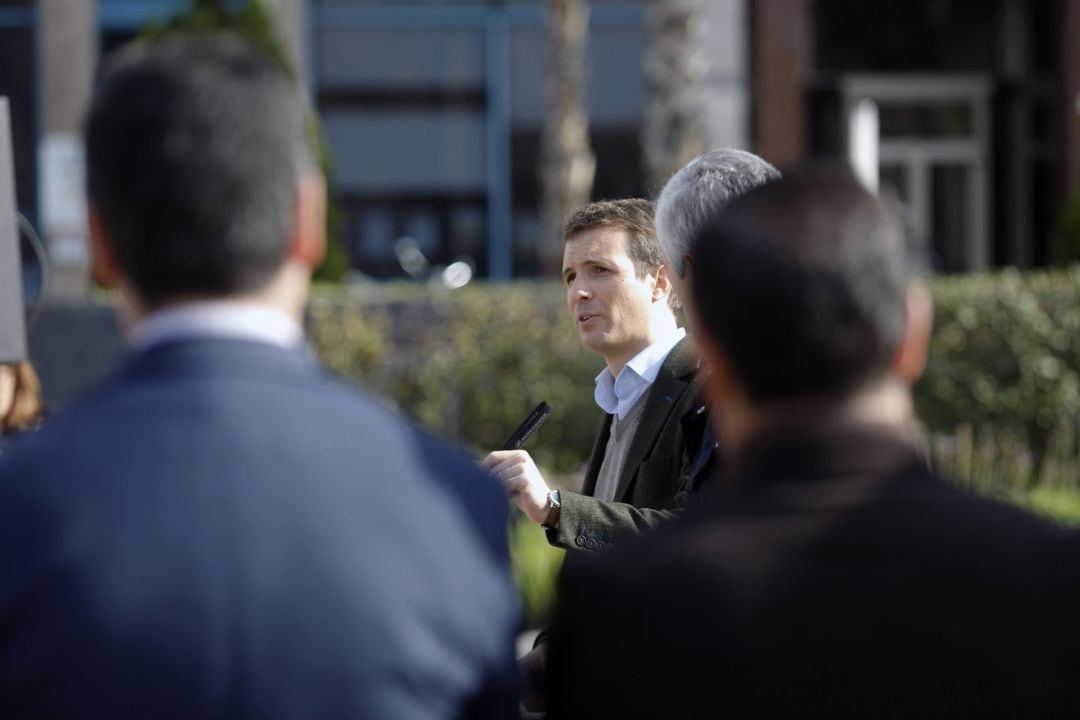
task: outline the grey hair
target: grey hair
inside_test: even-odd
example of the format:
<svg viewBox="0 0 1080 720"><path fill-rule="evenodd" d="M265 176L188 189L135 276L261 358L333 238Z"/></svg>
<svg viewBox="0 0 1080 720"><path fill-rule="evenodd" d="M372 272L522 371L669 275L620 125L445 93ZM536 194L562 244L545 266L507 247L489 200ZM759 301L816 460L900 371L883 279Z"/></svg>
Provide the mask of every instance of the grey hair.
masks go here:
<svg viewBox="0 0 1080 720"><path fill-rule="evenodd" d="M664 186L657 199L655 221L658 240L666 262L680 278L685 276L684 255L690 252L692 241L703 226L727 203L755 187L780 178L780 173L772 164L752 153L732 148L717 148L700 155L677 171Z"/></svg>

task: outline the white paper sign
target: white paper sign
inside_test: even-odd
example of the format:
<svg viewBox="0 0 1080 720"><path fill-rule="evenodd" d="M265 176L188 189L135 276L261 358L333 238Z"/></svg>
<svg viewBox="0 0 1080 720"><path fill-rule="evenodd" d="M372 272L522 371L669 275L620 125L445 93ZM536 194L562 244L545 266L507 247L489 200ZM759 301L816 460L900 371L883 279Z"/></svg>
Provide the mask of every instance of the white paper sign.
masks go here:
<svg viewBox="0 0 1080 720"><path fill-rule="evenodd" d="M46 136L40 146L40 180L41 216L42 226L52 261L62 265L86 265L89 260L87 244L85 186L85 155L82 142L76 134L55 133Z"/></svg>

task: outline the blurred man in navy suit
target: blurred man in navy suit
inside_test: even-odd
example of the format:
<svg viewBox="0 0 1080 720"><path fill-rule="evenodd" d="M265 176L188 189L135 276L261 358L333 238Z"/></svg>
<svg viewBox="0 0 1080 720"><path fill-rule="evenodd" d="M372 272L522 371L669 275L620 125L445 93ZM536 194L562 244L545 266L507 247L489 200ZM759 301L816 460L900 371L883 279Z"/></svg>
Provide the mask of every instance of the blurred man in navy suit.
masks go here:
<svg viewBox="0 0 1080 720"><path fill-rule="evenodd" d="M423 718L508 717L516 711L516 674L511 643L518 615L508 575L502 491L469 460L327 374L304 350L300 323L311 271L324 254L325 187L307 149L303 107L295 88L269 60L239 40L188 37L128 48L109 63L87 122L88 185L97 277L121 291L129 323L129 357L110 383L0 458L0 712L7 717L215 718Z"/></svg>

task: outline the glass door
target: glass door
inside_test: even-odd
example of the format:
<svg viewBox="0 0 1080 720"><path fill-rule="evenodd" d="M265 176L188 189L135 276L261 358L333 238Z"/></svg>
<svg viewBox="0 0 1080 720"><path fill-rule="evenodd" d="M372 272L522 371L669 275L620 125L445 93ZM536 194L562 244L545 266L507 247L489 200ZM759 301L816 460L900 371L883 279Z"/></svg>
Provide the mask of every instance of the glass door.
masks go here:
<svg viewBox="0 0 1080 720"><path fill-rule="evenodd" d="M850 75L842 81L843 112L848 116L857 102L867 97L877 103L879 111L879 169L882 188L891 186L903 204L911 232L930 249L935 270L943 272L959 272L988 269L991 243L988 230L989 81L980 75L935 76L882 75Z"/></svg>

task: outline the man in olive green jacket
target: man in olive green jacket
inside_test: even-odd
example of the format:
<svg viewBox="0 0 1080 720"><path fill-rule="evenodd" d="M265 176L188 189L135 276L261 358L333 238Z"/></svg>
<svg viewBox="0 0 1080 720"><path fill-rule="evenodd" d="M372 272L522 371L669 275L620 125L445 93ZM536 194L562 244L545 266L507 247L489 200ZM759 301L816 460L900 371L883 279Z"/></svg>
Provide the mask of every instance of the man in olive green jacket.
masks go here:
<svg viewBox="0 0 1080 720"><path fill-rule="evenodd" d="M698 350L675 321L676 301L655 234L652 203L641 199L592 203L580 209L566 225L563 271L568 307L584 347L603 357L606 366L596 378L595 399L604 414L581 493L551 490L528 453L521 450L492 452L481 464L499 480L515 503L531 520L543 526L552 545L583 550L599 550L617 544L620 535L634 534L666 518L680 505L689 461L681 419L698 399ZM547 644L540 637L532 651L519 661L524 681L523 704L528 711L544 709L543 678Z"/></svg>
<svg viewBox="0 0 1080 720"><path fill-rule="evenodd" d="M697 496L713 462L715 440L698 392L704 377L696 348L675 325L676 297L686 291L692 268L689 238L730 200L759 185L779 178L777 170L761 157L733 148L718 148L706 152L679 170L663 188L655 209L643 199L593 203L578 210L565 229L564 273L569 308L585 347L604 357L608 367L597 377L596 400L605 413L580 493L551 491L526 451L493 452L484 462L530 519L545 526L550 544L565 548L595 550L610 547L622 535L637 533L675 515Z"/></svg>
<svg viewBox="0 0 1080 720"><path fill-rule="evenodd" d="M715 470L713 434L699 392L706 375L695 345L674 326L675 293L687 286L691 268L688 238L730 199L779 176L775 168L757 156L732 148L716 148L693 160L673 176L660 195L655 226L652 206L641 200L595 203L579 210L567 223L563 273L569 308L585 347L603 356L608 367L597 378L596 400L605 412L580 493L551 491L526 451L493 452L484 462L530 519L545 526L549 543L564 548L600 550L618 543L619 536L637 533L674 516L700 494L701 480ZM542 710L546 644L539 639L536 648L520 660L525 682L525 706L531 710ZM658 238L656 224L664 234Z"/></svg>
<svg viewBox="0 0 1080 720"><path fill-rule="evenodd" d="M543 526L552 545L571 549L596 550L611 546L621 534L636 533L665 518L681 503L681 492L689 463L681 419L696 402L700 385L698 352L676 321L677 302L655 233L652 202L633 199L593 203L580 209L567 223L563 270L568 307L584 346L604 358L606 366L596 379L596 402L605 413L580 494L550 489L527 451L517 450L492 452L482 465L498 478L521 510L532 520Z"/></svg>
<svg viewBox="0 0 1080 720"><path fill-rule="evenodd" d="M599 499L594 496L616 415L604 413L580 493L562 492L558 525L546 529L547 539L554 546L599 551L614 544L616 536L629 532L640 532L674 515L671 510L682 506L689 461L684 434L684 416L702 406L698 397L702 379L699 375L700 356L693 340L686 336L667 355L646 395L639 425L628 446L612 502Z"/></svg>

